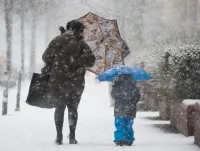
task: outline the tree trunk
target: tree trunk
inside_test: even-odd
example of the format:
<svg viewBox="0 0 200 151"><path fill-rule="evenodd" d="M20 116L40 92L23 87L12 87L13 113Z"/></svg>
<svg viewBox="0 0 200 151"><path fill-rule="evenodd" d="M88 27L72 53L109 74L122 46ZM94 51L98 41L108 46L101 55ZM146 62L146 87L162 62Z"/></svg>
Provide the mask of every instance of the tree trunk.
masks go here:
<svg viewBox="0 0 200 151"><path fill-rule="evenodd" d="M197 10L197 27L198 39L200 39L200 9L198 9ZM200 0L198 0L197 3L197 7L199 8L200 6Z"/></svg>
<svg viewBox="0 0 200 151"><path fill-rule="evenodd" d="M185 0L182 2L182 6L183 10L181 14L181 18L182 18L181 22L182 22L183 33L181 35L181 40L184 41L182 42L186 44L187 42L187 31L186 27L187 23L187 0Z"/></svg>
<svg viewBox="0 0 200 151"><path fill-rule="evenodd" d="M32 14L31 33L31 43L30 58L30 66L29 68L30 72L30 76L32 76L32 74L35 70L35 65L36 61L35 63L36 53L36 14L34 10L35 10L35 5L33 1L32 4L32 8L33 6Z"/></svg>
<svg viewBox="0 0 200 151"><path fill-rule="evenodd" d="M30 71L31 73L34 72L35 68L35 58L36 54L35 50L36 46L36 22L35 24L36 20L36 17L34 16L32 20L31 33L31 46L30 61Z"/></svg>
<svg viewBox="0 0 200 151"><path fill-rule="evenodd" d="M126 25L126 21L124 16L126 16L125 13L126 15L127 11L128 10L124 9L124 1L120 1L118 2L114 1L113 3L114 7L113 7L116 14L117 14L116 16L118 17L119 21L118 21L120 33L122 38L125 39L126 39L126 31L125 29ZM121 15L118 15L119 14Z"/></svg>
<svg viewBox="0 0 200 151"><path fill-rule="evenodd" d="M20 111L20 102L21 90L22 76L22 72L20 71L18 75L18 81L17 94L17 99L15 111Z"/></svg>
<svg viewBox="0 0 200 151"><path fill-rule="evenodd" d="M18 76L18 80L17 95L17 99L15 111L20 111L20 103L21 87L22 80L24 73L24 49L25 45L24 40L25 40L24 35L24 0L21 0L21 8L20 13L21 25L20 29L21 27L21 66Z"/></svg>
<svg viewBox="0 0 200 151"><path fill-rule="evenodd" d="M187 15L187 24L188 28L187 26L188 30L188 40L190 40L192 42L196 40L197 36L197 17L198 7L197 9L198 5L198 0L188 0L187 3L188 4L187 7L188 12Z"/></svg>
<svg viewBox="0 0 200 151"><path fill-rule="evenodd" d="M145 10L146 1L145 0L141 0L140 2L139 0L137 5L139 10L139 12L138 10L139 14L138 18L139 16L138 21L138 38L141 45L145 44L144 43L143 32L144 22L143 17Z"/></svg>
<svg viewBox="0 0 200 151"><path fill-rule="evenodd" d="M24 3L25 5L24 0L21 0L21 9L20 14L21 24L21 28L20 26L21 30L21 70L23 76L24 74L24 52L25 44L24 29Z"/></svg>
<svg viewBox="0 0 200 151"><path fill-rule="evenodd" d="M12 12L13 0L4 0L5 14L6 31L7 50L7 59L6 68L6 72L4 73L6 77L6 87L4 91L3 92L3 98L2 115L6 115L7 114L8 102L8 98L9 84L11 73L12 64L11 63L12 46Z"/></svg>
<svg viewBox="0 0 200 151"><path fill-rule="evenodd" d="M8 72L10 72L12 67L11 59L12 53L12 49L11 51L12 47L12 13L11 15L13 1L11 0L4 0L5 8L5 15L6 29L6 33L7 49L7 64L6 68Z"/></svg>

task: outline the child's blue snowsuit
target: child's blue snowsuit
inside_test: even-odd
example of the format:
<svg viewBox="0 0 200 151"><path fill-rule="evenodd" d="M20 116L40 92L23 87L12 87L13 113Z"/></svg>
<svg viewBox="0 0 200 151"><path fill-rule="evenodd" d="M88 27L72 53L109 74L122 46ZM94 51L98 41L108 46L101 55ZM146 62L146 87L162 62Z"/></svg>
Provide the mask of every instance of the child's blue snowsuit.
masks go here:
<svg viewBox="0 0 200 151"><path fill-rule="evenodd" d="M129 143L133 143L134 139L135 141L134 135L134 131L132 125L133 127L134 119L132 118L121 118L115 117L115 123L116 131L114 133L115 140L113 141L116 143L121 141L124 142Z"/></svg>
<svg viewBox="0 0 200 151"><path fill-rule="evenodd" d="M119 142L128 143L132 144L135 139L134 136L133 126L135 115L136 117L136 107L138 100L139 102L140 96L139 90L136 85L136 84L137 83L132 80L132 76L130 75L118 75L113 82L112 90L111 94L115 102L114 112L115 120L115 124L116 130L114 133L114 138L115 136L114 142L117 143Z"/></svg>

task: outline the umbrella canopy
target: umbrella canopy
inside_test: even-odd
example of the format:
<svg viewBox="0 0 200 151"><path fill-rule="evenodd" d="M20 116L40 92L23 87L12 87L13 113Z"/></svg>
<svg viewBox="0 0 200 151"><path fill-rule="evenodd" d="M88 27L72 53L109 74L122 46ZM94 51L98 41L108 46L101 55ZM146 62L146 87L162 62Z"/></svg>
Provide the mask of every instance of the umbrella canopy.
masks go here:
<svg viewBox="0 0 200 151"><path fill-rule="evenodd" d="M119 67L115 67L106 71L98 76L97 79L99 79L99 81L113 81L114 79L117 75L126 74L130 74L132 75L132 79L135 81L140 81L153 79L151 78L153 77L141 68L137 67L134 68L126 66L117 66Z"/></svg>
<svg viewBox="0 0 200 151"><path fill-rule="evenodd" d="M91 68L89 70L97 74L100 74L108 69L109 69L117 65L121 65L125 63L124 62L123 60L130 52L128 47L124 40L121 38L120 33L118 29L117 20L109 20L98 16L92 13L89 13L77 20L82 21L85 27L84 32L84 38L87 44L89 45L93 52L96 57L96 61L94 66Z"/></svg>

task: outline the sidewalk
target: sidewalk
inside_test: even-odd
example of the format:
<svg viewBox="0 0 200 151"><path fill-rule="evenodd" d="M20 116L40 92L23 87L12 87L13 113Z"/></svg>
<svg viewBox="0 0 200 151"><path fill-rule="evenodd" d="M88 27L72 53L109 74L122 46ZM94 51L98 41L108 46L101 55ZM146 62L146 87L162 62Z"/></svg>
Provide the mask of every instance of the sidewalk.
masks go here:
<svg viewBox="0 0 200 151"><path fill-rule="evenodd" d="M24 103L25 101L28 89L28 81L23 88L22 105L21 112L14 112L14 105L15 95L16 91L14 89L10 92L14 97L9 99L9 105L11 105L9 109L9 115L4 117L0 116L0 150L3 151L64 151L68 150L73 151L110 151L114 150L141 151L199 151L199 148L193 144L193 137L187 138L180 134L166 133L154 126L155 125L164 125L170 123L167 121L153 121L146 118L147 117L153 117L159 114L156 112L139 112L134 126L135 130L136 141L132 147L116 147L113 141L113 133L114 129L113 122L113 108L109 107L109 100L107 83L102 83L100 84L94 81L94 77L90 75L86 80L86 89L83 95L79 110L79 118L77 130L77 138L80 144L76 145L69 145L67 137L68 133L67 112L66 111L64 130L64 145L60 146L56 146L53 142L55 137L55 129L53 119L54 110L49 110L41 109L29 106Z"/></svg>

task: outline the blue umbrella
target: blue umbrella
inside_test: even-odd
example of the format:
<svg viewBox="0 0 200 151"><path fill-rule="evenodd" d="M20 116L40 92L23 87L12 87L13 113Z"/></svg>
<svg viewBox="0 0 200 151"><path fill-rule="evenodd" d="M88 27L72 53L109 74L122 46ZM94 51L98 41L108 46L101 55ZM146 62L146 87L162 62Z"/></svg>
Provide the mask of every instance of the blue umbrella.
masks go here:
<svg viewBox="0 0 200 151"><path fill-rule="evenodd" d="M152 79L152 76L142 69L138 67L132 68L133 67L123 66L116 66L118 67L114 67L104 72L97 77L98 80L101 81L113 81L114 79L117 75L126 74L131 74L134 81L139 81L148 80Z"/></svg>

